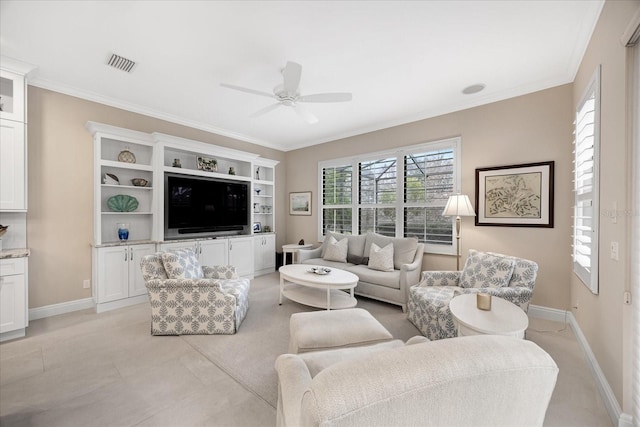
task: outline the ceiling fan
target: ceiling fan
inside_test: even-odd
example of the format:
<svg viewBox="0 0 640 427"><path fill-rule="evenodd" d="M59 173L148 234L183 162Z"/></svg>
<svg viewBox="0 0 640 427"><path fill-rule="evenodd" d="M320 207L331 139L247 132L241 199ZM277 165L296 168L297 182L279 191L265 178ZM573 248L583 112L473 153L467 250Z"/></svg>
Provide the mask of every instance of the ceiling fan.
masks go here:
<svg viewBox="0 0 640 427"><path fill-rule="evenodd" d="M282 72L283 76L283 83L278 85L273 89L273 93L265 92L231 84L221 83L221 86L232 89L252 94L275 99L277 102L257 111L249 116L253 118L263 115L281 106L285 106L293 108L296 113L308 123L311 124L318 122L317 118L304 107L300 103L322 103L347 102L352 100L352 93L323 93L307 95L301 95L299 92L299 86L302 68L300 64L289 61L286 65Z"/></svg>

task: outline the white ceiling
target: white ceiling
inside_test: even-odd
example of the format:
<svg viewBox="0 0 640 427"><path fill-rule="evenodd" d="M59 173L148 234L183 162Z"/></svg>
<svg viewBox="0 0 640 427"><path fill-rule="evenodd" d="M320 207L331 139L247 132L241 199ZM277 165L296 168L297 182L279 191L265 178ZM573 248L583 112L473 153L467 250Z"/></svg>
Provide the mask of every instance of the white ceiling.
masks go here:
<svg viewBox="0 0 640 427"><path fill-rule="evenodd" d="M36 65L30 84L286 151L455 111L572 82L595 25L604 1L514 1L245 1L0 1L0 54ZM308 125L289 108L282 107L255 119L248 115L274 102L266 98L223 88L223 82L269 92L282 80L281 71L288 60L302 64L301 93L353 92L353 101L342 104L305 104L320 122ZM138 62L132 74L108 67L105 62L112 52ZM463 96L462 88L478 83L486 84L484 92Z"/></svg>

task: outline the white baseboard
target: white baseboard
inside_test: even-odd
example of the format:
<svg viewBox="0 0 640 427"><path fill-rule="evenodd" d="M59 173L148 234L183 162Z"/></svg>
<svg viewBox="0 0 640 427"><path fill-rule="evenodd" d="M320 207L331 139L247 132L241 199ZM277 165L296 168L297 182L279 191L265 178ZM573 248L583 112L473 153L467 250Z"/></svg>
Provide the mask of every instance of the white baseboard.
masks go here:
<svg viewBox="0 0 640 427"><path fill-rule="evenodd" d="M542 306L533 305L529 305L529 308L527 314L532 317L555 321L562 322L567 322L569 313L564 310L555 309Z"/></svg>
<svg viewBox="0 0 640 427"><path fill-rule="evenodd" d="M633 427L633 419L631 415L622 412L621 408L602 370L599 365L595 356L589 345L588 341L582 332L573 313L563 310L533 305L529 305L528 316L555 321L569 323L584 354L606 408L614 426L623 427Z"/></svg>
<svg viewBox="0 0 640 427"><path fill-rule="evenodd" d="M76 300L29 309L29 320L35 320L72 312L96 307L95 306L93 298L86 298L84 299Z"/></svg>

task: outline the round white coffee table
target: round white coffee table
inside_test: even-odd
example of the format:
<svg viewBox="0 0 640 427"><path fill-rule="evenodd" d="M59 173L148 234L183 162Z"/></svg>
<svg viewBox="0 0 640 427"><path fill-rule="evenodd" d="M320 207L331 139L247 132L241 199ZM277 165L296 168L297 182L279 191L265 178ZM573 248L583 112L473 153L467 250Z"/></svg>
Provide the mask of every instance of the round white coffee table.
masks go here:
<svg viewBox="0 0 640 427"><path fill-rule="evenodd" d="M280 276L280 291L279 304L281 305L284 297L301 304L319 308L334 309L342 309L355 307L357 302L354 296L354 290L358 281L358 276L349 272L335 268L331 268L331 272L325 275L319 275L311 272L311 268L320 266L302 264L291 264L279 268ZM350 289L349 293L341 291Z"/></svg>
<svg viewBox="0 0 640 427"><path fill-rule="evenodd" d="M512 336L518 338L524 338L524 333L528 326L528 317L521 308L501 298L493 296L491 304L491 310L487 311L478 309L476 302L476 294L464 294L455 297L450 301L449 306L450 310L458 325L458 336L479 335L483 334Z"/></svg>

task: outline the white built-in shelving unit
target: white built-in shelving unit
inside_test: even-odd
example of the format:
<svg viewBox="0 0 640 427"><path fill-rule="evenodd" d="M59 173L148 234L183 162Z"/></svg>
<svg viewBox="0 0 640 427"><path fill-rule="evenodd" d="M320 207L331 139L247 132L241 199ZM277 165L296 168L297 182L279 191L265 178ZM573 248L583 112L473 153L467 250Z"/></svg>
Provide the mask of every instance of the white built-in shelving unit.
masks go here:
<svg viewBox="0 0 640 427"><path fill-rule="evenodd" d="M193 249L203 265L234 265L240 276L253 278L255 274L264 274L275 271L275 168L278 162L251 153L159 133L150 134L89 122L87 127L94 137L94 213L93 294L99 311L125 306L146 300L139 264L141 257L154 252L188 247ZM170 240L165 240L165 174L208 177L248 183L251 192L249 225L238 231L216 235L171 236ZM115 212L108 207L108 199L117 195L135 196L139 207L131 212ZM215 161L218 170L204 170L197 165L200 157ZM118 225L122 223L129 224L129 240L121 242L118 236ZM132 178L142 178L148 181L147 186L139 187L131 184ZM124 161L121 154L127 151L135 156L135 163ZM120 183L105 182L105 174L115 175ZM257 222L261 225L258 233L254 227Z"/></svg>

